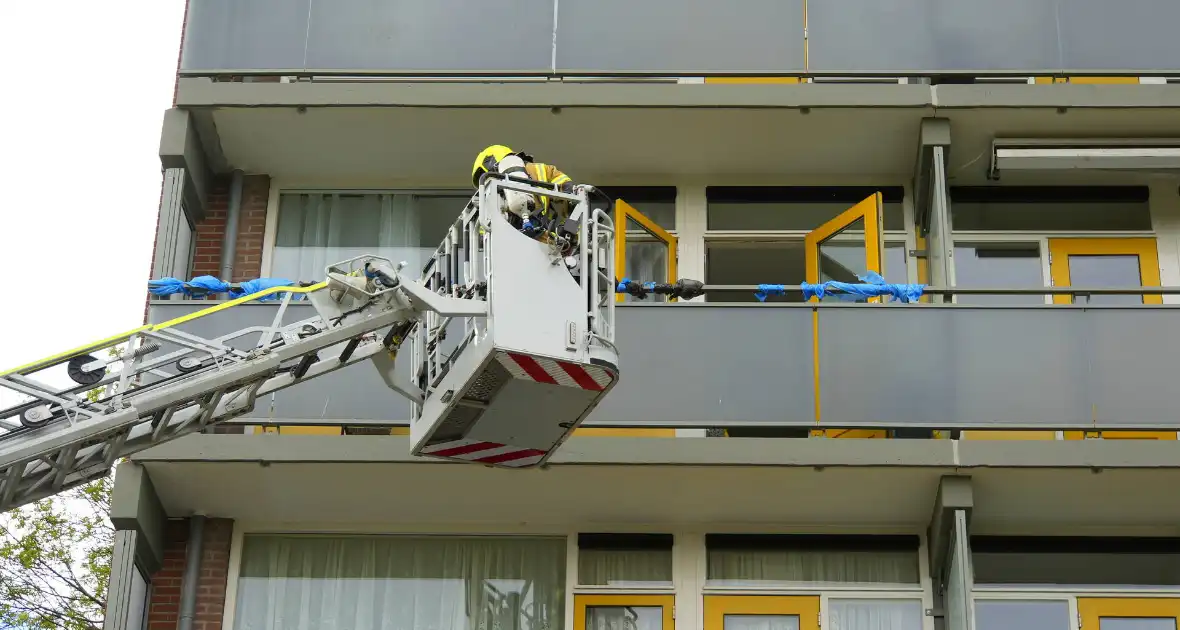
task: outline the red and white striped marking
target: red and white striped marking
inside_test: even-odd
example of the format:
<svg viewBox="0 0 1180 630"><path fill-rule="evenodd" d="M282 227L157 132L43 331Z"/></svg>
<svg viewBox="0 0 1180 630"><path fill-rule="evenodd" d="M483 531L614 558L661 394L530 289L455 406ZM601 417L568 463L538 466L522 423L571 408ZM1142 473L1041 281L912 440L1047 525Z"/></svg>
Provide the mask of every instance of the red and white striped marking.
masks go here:
<svg viewBox="0 0 1180 630"><path fill-rule="evenodd" d="M569 387L574 387L594 391L602 391L610 384L612 377L608 371L598 366L587 366L541 357L535 357L523 354L502 352L497 354L497 359L509 372L514 378Z"/></svg>
<svg viewBox="0 0 1180 630"><path fill-rule="evenodd" d="M510 446L492 442L473 440L458 440L427 446L422 449L422 454L452 459L458 459L472 462L512 467L527 467L537 464L546 455L546 451Z"/></svg>

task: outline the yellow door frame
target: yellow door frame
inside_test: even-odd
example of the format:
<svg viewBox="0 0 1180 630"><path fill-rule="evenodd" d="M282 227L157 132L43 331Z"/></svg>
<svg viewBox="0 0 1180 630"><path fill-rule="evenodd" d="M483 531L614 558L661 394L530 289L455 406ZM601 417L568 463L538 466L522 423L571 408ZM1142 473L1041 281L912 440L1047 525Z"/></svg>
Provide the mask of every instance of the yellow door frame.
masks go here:
<svg viewBox="0 0 1180 630"><path fill-rule="evenodd" d="M805 235L805 278L808 283L819 284L819 248L826 241L859 220L864 222L864 239L866 271L871 270L884 276L883 261L884 239L882 230L883 216L883 194L876 192ZM815 420L819 423L821 413L819 371L819 334L818 311L813 309L812 315L813 333L813 351L815 411ZM812 437L849 438L886 438L886 432L879 430L830 430L816 429L811 432ZM870 298L869 302L877 302L880 298ZM818 302L818 298L812 297L810 302Z"/></svg>
<svg viewBox="0 0 1180 630"><path fill-rule="evenodd" d="M663 229L645 215L623 200L619 199L615 201L614 221L615 229L615 262L616 272L621 278L626 271L626 247L627 239L626 235L628 219L635 221L647 233L658 240L664 242L668 249L667 262L667 281L672 283L676 282L678 273L677 265L678 249L678 241L676 237ZM616 302L623 302L625 297L621 294L616 294ZM668 301L674 301L673 297Z"/></svg>
<svg viewBox="0 0 1180 630"><path fill-rule="evenodd" d="M1069 256L1132 255L1138 258L1142 286L1160 286L1161 282L1156 239L1151 237L1129 238L1097 238L1049 238L1050 269L1053 286L1070 286ZM1177 440L1177 432L1110 431L1100 432L1064 431L1064 439L1077 440L1087 437L1100 437L1108 439L1138 439ZM1163 304L1162 295L1146 295L1142 297L1145 304ZM1070 304L1073 296L1056 295L1053 299L1055 304Z"/></svg>
<svg viewBox="0 0 1180 630"><path fill-rule="evenodd" d="M704 600L704 623L703 630L724 630L725 615L784 615L799 616L800 630L819 630L820 596L739 595L705 595Z"/></svg>
<svg viewBox="0 0 1180 630"><path fill-rule="evenodd" d="M1077 601L1080 626L1079 630L1100 630L1101 617L1146 618L1174 618L1180 625L1180 599L1172 598L1115 598L1111 597L1089 598L1078 597Z"/></svg>
<svg viewBox="0 0 1180 630"><path fill-rule="evenodd" d="M615 594L609 595L579 594L574 596L574 630L586 630L586 616L587 608L596 607L623 607L627 606L644 607L662 607L662 615L663 619L662 630L674 630L675 626L673 611L675 600L675 595L647 595Z"/></svg>

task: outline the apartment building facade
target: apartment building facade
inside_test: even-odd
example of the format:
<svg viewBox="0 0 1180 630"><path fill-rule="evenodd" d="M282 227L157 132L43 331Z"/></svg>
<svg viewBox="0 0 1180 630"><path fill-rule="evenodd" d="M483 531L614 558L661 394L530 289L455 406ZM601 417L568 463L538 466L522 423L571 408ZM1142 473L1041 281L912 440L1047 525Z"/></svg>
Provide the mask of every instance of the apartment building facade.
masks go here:
<svg viewBox="0 0 1180 630"><path fill-rule="evenodd" d="M1150 287L1180 287L1180 86L1180 47L1168 31L1180 9L1164 2L871 2L840 0L643 3L574 0L509 3L189 0L175 103L165 115L160 148L164 184L153 275L318 280L327 264L366 252L423 263L471 194L470 161L487 144L508 144L608 192L627 228L618 256L629 279L699 278L714 289L689 302L625 298L617 307L622 382L543 470L512 471L415 459L409 455L410 408L362 364L260 400L248 416L139 453L118 467L111 517L119 531L107 623L109 628L571 630L1161 630L1180 621L1180 505L1169 490L1180 478L1175 372L1180 295ZM872 269L892 283L927 284L922 304L804 302L797 291L758 299L756 285L852 280ZM190 323L187 329L210 337L272 320L276 305L247 304ZM152 300L147 317L159 322L208 307L211 300ZM292 303L287 321L308 316L307 306Z"/></svg>

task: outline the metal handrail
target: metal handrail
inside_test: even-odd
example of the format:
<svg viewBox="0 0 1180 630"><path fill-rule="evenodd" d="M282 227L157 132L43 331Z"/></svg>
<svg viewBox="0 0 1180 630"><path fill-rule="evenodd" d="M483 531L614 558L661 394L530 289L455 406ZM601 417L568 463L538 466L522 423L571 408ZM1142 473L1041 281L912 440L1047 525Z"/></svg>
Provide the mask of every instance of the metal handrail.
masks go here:
<svg viewBox="0 0 1180 630"><path fill-rule="evenodd" d="M946 296L955 295L1072 295L1076 296L1095 295L1180 295L1180 286L1099 287L1030 287L1026 288L1008 287L955 287L930 285L923 288L922 294ZM757 292L761 285L725 285L707 284L703 286L706 292L715 291L742 291ZM802 287L798 285L783 285L783 292L794 294L802 293ZM835 294L844 294L837 291L831 291Z"/></svg>

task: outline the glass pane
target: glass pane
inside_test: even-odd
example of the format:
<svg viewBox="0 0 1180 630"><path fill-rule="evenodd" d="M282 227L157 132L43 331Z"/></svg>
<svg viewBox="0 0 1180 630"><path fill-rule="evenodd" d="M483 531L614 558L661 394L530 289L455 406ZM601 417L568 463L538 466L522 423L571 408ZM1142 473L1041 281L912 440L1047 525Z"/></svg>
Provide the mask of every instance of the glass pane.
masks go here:
<svg viewBox="0 0 1180 630"><path fill-rule="evenodd" d="M235 623L236 629L321 627L379 630L390 628L445 628L449 630L475 630L494 627L503 630L537 630L559 627L563 620L565 549L564 538L247 535L244 542Z"/></svg>
<svg viewBox="0 0 1180 630"><path fill-rule="evenodd" d="M1070 286L1102 288L1136 286L1142 286L1139 257L1135 255L1069 255ZM1073 298L1075 303L1105 304L1143 304L1142 296L1134 295L1095 295L1088 298L1081 296Z"/></svg>
<svg viewBox="0 0 1180 630"><path fill-rule="evenodd" d="M629 217L627 221L626 258L626 268L623 276L637 282L653 282L662 283L671 281L667 276L669 247L667 243L646 232L640 224ZM666 296L650 295L644 301L666 302ZM625 301L637 301L634 297L625 294Z"/></svg>
<svg viewBox="0 0 1180 630"><path fill-rule="evenodd" d="M770 583L827 582L832 583L918 583L918 553L908 551L827 551L714 549L707 552L707 577L710 586L764 585Z"/></svg>
<svg viewBox="0 0 1180 630"><path fill-rule="evenodd" d="M1177 630L1176 619L1172 618L1132 618L1100 617L1100 630Z"/></svg>
<svg viewBox="0 0 1180 630"><path fill-rule="evenodd" d="M904 284L909 282L907 265L906 246L904 242L886 242L884 246L884 277L887 282L897 284Z"/></svg>
<svg viewBox="0 0 1180 630"><path fill-rule="evenodd" d="M853 283L858 281L857 276L864 274L867 268L864 239L865 225L864 218L859 218L836 234L819 244L819 282L825 282L831 280Z"/></svg>
<svg viewBox="0 0 1180 630"><path fill-rule="evenodd" d="M384 256L396 262L406 261L411 269L421 269L468 201L470 196L449 195L308 193L281 195L271 275L296 280L317 280L322 278L326 266L354 256L369 254Z"/></svg>
<svg viewBox="0 0 1180 630"><path fill-rule="evenodd" d="M974 604L975 616L975 630L1070 630L1069 605L1067 601L1026 601L1022 600L1006 601L977 599Z"/></svg>
<svg viewBox="0 0 1180 630"><path fill-rule="evenodd" d="M581 549L578 555L578 568L579 585L623 586L635 584L647 586L672 584L672 551L667 549L643 550Z"/></svg>
<svg viewBox="0 0 1180 630"><path fill-rule="evenodd" d="M724 617L724 630L799 630L800 626L798 615L757 615L727 614Z"/></svg>
<svg viewBox="0 0 1180 630"><path fill-rule="evenodd" d="M877 599L873 600L830 599L829 604L829 619L833 630L922 630L923 609L920 600Z"/></svg>
<svg viewBox="0 0 1180 630"><path fill-rule="evenodd" d="M772 230L793 231L811 231L831 220L849 208L853 204L844 202L820 203L806 203L709 201L707 209L707 229L722 231L768 231ZM899 231L905 229L901 203L883 203L884 230Z"/></svg>
<svg viewBox="0 0 1180 630"><path fill-rule="evenodd" d="M1169 553L1074 553L974 552L972 559L976 584L1030 584L1116 586L1180 586L1180 555Z"/></svg>
<svg viewBox="0 0 1180 630"><path fill-rule="evenodd" d="M804 242L800 240L757 243L738 243L722 242L708 243L706 251L705 283L713 285L747 285L770 284L798 285L806 279L806 267ZM707 302L757 302L753 290L736 291L710 291L705 298ZM802 302L801 292L795 291L785 295L768 297L767 302Z"/></svg>
<svg viewBox="0 0 1180 630"><path fill-rule="evenodd" d="M968 202L954 200L956 190L952 188L951 221L953 231L1087 231L1152 230L1149 208L1147 202L1071 203Z"/></svg>
<svg viewBox="0 0 1180 630"><path fill-rule="evenodd" d="M955 282L957 287L1040 288L1045 286L1039 243L1032 242L1004 243L957 243L954 249ZM1042 304L1046 301L1044 295L958 295L957 304Z"/></svg>
<svg viewBox="0 0 1180 630"><path fill-rule="evenodd" d="M586 630L663 630L663 611L661 607L655 606L592 606L586 608Z"/></svg>

